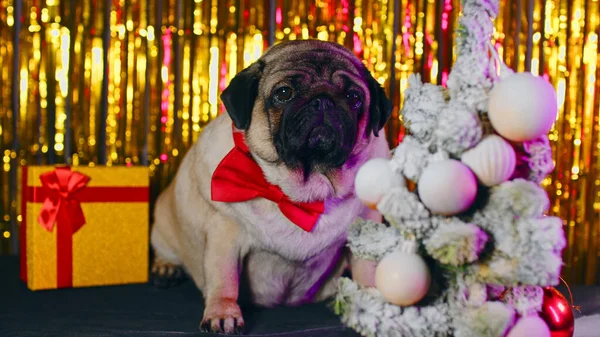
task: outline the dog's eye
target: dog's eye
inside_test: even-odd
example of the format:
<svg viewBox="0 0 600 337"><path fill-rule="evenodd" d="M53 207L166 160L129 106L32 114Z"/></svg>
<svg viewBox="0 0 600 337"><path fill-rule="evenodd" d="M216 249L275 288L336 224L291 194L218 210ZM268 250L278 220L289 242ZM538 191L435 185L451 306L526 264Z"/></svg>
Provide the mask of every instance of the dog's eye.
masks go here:
<svg viewBox="0 0 600 337"><path fill-rule="evenodd" d="M289 101L292 97L293 92L291 88L289 87L281 87L276 91L274 96L277 100L281 102L285 102Z"/></svg>
<svg viewBox="0 0 600 337"><path fill-rule="evenodd" d="M349 106L353 109L356 109L360 107L362 103L360 95L357 91L351 91L345 96L347 97Z"/></svg>

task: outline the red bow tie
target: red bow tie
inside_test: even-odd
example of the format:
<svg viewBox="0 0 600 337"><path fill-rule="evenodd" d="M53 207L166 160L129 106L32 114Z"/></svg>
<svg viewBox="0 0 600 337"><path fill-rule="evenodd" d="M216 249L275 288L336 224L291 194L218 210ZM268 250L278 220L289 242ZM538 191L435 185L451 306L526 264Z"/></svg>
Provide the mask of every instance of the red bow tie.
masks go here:
<svg viewBox="0 0 600 337"><path fill-rule="evenodd" d="M312 230L319 217L324 211L324 205L322 201L309 203L293 202L286 196L278 186L269 183L265 178L261 168L253 159L250 154L242 133L234 130L233 135L235 146L219 164L212 176L211 191L213 201L230 202L241 202L261 197L277 203L281 211L288 219L307 232Z"/></svg>

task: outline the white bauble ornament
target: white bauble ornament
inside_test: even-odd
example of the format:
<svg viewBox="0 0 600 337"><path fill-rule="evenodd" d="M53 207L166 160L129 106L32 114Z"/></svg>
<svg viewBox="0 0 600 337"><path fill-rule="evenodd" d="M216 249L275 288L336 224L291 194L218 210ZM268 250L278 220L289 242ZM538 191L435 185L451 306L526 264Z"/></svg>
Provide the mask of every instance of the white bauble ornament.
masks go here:
<svg viewBox="0 0 600 337"><path fill-rule="evenodd" d="M555 88L541 77L535 76L529 73L515 73L497 83L490 92L488 106L488 115L493 128L502 136L510 140L519 142L531 140L548 133L556 119L558 109Z"/></svg>
<svg viewBox="0 0 600 337"><path fill-rule="evenodd" d="M474 175L468 167L459 161L451 159L430 163L423 172L418 182L417 187L420 199L423 203L432 213L444 215L451 215L463 212L469 208L474 201L477 193L477 181Z"/></svg>
<svg viewBox="0 0 600 337"><path fill-rule="evenodd" d="M377 288L386 300L393 304L400 306L409 306L414 304L421 300L426 294L429 288L431 281L431 277L429 269L422 257L417 254L397 251L387 255L381 260L376 269L375 276L375 283Z"/></svg>
<svg viewBox="0 0 600 337"><path fill-rule="evenodd" d="M493 186L508 180L512 175L515 169L516 163L516 155L514 149L509 143L499 136L495 135L488 135L473 148L463 153L460 160L469 167L481 182L484 186Z"/></svg>
<svg viewBox="0 0 600 337"><path fill-rule="evenodd" d="M405 186L404 178L393 170L388 159L380 158L376 158L368 161L358 170L355 180L355 191L358 198L366 205L371 208L376 208L376 206L384 195L392 188Z"/></svg>
<svg viewBox="0 0 600 337"><path fill-rule="evenodd" d="M543 319L536 315L527 316L520 318L512 329L508 333L507 337L550 337L551 333L549 327Z"/></svg>

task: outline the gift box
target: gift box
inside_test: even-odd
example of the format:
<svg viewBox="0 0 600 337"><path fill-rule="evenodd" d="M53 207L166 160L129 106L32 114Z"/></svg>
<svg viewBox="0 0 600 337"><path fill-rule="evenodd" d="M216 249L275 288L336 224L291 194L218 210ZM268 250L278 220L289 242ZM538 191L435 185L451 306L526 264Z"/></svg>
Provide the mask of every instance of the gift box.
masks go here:
<svg viewBox="0 0 600 337"><path fill-rule="evenodd" d="M110 285L147 282L148 278L149 231L149 180L147 167L76 167L30 166L23 168L21 204L22 208L21 237L21 278L31 290Z"/></svg>

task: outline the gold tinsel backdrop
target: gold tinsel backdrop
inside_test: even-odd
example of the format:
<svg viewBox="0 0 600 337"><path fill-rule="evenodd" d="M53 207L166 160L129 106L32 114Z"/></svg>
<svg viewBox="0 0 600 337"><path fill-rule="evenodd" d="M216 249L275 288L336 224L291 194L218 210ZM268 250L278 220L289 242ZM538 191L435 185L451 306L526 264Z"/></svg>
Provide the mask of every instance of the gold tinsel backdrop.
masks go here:
<svg viewBox="0 0 600 337"><path fill-rule="evenodd" d="M409 74L416 72L432 83L444 83L454 58L452 42L459 9L458 0L262 0L106 0L0 0L0 142L3 167L0 173L0 254L17 253L19 221L17 172L20 165L67 163L74 165L146 165L150 167L154 197L169 180L186 150L213 118L223 111L218 96L235 74L259 57L268 46L283 40L315 38L340 42L355 51L386 89L397 107L387 129L391 146L395 146L403 131L398 113ZM532 72L548 78L557 88L560 111L550 137L554 151L556 171L543 182L552 200L551 212L564 218L569 244L565 252L564 276L572 283L600 283L599 255L600 197L599 163L600 71L598 66L599 0L502 0L494 38L500 54L513 69Z"/></svg>

